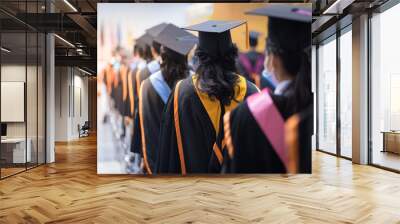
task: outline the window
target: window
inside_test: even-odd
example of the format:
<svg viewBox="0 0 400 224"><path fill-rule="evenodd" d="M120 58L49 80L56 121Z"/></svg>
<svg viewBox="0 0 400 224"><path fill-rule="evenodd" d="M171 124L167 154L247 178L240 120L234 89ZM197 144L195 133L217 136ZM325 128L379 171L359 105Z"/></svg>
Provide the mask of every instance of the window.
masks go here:
<svg viewBox="0 0 400 224"><path fill-rule="evenodd" d="M351 26L350 28L347 32L343 33L340 37L340 101L340 154L345 157L352 158L352 37Z"/></svg>
<svg viewBox="0 0 400 224"><path fill-rule="evenodd" d="M336 153L337 144L336 131L336 87L336 79L337 75L336 68L336 39L332 37L332 40L319 46L318 51L318 143L317 147L320 150L332 153Z"/></svg>
<svg viewBox="0 0 400 224"><path fill-rule="evenodd" d="M400 171L400 102L399 98L400 94L400 66L398 54L400 51L400 32L393 27L398 27L398 21L400 21L400 5L397 5L381 13L374 15L371 19L371 70L371 75L370 84L371 90L370 105L370 117L371 123L370 128L370 135L372 143L371 154L371 162L376 165L382 166Z"/></svg>

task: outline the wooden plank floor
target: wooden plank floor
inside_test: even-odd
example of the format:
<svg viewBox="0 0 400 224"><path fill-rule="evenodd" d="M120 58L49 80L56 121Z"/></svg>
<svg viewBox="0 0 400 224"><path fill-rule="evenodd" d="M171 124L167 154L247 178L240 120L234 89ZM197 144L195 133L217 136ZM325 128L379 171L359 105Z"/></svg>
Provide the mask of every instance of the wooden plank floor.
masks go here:
<svg viewBox="0 0 400 224"><path fill-rule="evenodd" d="M286 177L279 175L252 175L217 177L150 178L129 176L96 176L96 139L92 137L67 144L57 144L56 151L57 163L40 167L7 179L0 181L0 223L178 223L349 223L400 223L400 175L368 166L352 165L350 161L315 152L313 156L313 174Z"/></svg>

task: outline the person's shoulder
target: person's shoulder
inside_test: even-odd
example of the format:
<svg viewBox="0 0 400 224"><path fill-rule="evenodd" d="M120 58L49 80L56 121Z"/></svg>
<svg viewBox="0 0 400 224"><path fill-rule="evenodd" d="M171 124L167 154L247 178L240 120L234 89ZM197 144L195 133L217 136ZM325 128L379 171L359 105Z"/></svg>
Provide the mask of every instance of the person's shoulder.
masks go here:
<svg viewBox="0 0 400 224"><path fill-rule="evenodd" d="M235 127L239 128L240 129L244 128L248 123L250 119L248 117L252 115L249 112L248 103L247 105L246 101L241 102L243 103L238 104L238 106L231 111L229 112L228 117L231 124L234 129L236 129Z"/></svg>
<svg viewBox="0 0 400 224"><path fill-rule="evenodd" d="M138 63L136 67L136 68L139 72L146 68L147 66L147 62L146 61L142 61Z"/></svg>
<svg viewBox="0 0 400 224"><path fill-rule="evenodd" d="M259 93L260 91L260 90L255 84L248 80L246 80L247 91L247 95L251 95L255 93Z"/></svg>
<svg viewBox="0 0 400 224"><path fill-rule="evenodd" d="M178 80L179 86L179 95L184 97L185 98L189 98L195 96L196 93L195 90L192 78L192 76L188 76L188 77L179 81ZM178 84L174 87L176 88L176 87Z"/></svg>
<svg viewBox="0 0 400 224"><path fill-rule="evenodd" d="M139 75L143 77L145 74L146 76L149 75L149 73L150 73L148 68L146 67L144 67L140 70Z"/></svg>
<svg viewBox="0 0 400 224"><path fill-rule="evenodd" d="M150 95L154 95L151 93L155 92L154 86L153 85L150 80L151 79L145 79L147 80L143 80L141 84L140 89L141 94L143 97L144 98L148 97Z"/></svg>
<svg viewBox="0 0 400 224"><path fill-rule="evenodd" d="M151 80L150 79L146 79L142 81L141 88L144 88L142 89L146 90L151 86L152 86Z"/></svg>

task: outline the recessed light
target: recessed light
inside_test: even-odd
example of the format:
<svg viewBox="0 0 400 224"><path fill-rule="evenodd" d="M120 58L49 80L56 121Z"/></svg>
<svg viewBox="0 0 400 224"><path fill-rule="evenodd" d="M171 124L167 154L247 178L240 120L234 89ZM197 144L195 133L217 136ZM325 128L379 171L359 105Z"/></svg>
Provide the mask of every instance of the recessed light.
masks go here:
<svg viewBox="0 0 400 224"><path fill-rule="evenodd" d="M1 49L0 47L1 51L3 51L7 53L10 53L12 51L4 47L1 47Z"/></svg>
<svg viewBox="0 0 400 224"><path fill-rule="evenodd" d="M64 4L65 2L73 11L78 12L78 11L68 0L64 0Z"/></svg>
<svg viewBox="0 0 400 224"><path fill-rule="evenodd" d="M84 73L88 75L92 75L93 74L85 70L78 67L78 71L79 70Z"/></svg>
<svg viewBox="0 0 400 224"><path fill-rule="evenodd" d="M75 48L75 45L74 45L70 42L60 36L56 34L53 35L68 45L74 48Z"/></svg>

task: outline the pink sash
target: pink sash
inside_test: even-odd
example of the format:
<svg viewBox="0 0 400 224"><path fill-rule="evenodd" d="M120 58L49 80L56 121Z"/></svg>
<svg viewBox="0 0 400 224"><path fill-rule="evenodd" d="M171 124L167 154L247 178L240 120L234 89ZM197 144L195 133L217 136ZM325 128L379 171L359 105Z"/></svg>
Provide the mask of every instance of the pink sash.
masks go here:
<svg viewBox="0 0 400 224"><path fill-rule="evenodd" d="M241 62L245 69L248 74L251 75L255 73L255 74L260 75L262 71L263 67L264 60L264 56L261 56L257 57L257 60L255 65L253 68L250 61L245 54L240 54L239 57L239 61Z"/></svg>
<svg viewBox="0 0 400 224"><path fill-rule="evenodd" d="M271 144L273 148L285 166L288 171L288 156L285 145L284 129L285 121L276 107L267 89L263 89L260 93L252 95L247 99L247 103L250 110L258 125L264 134Z"/></svg>

